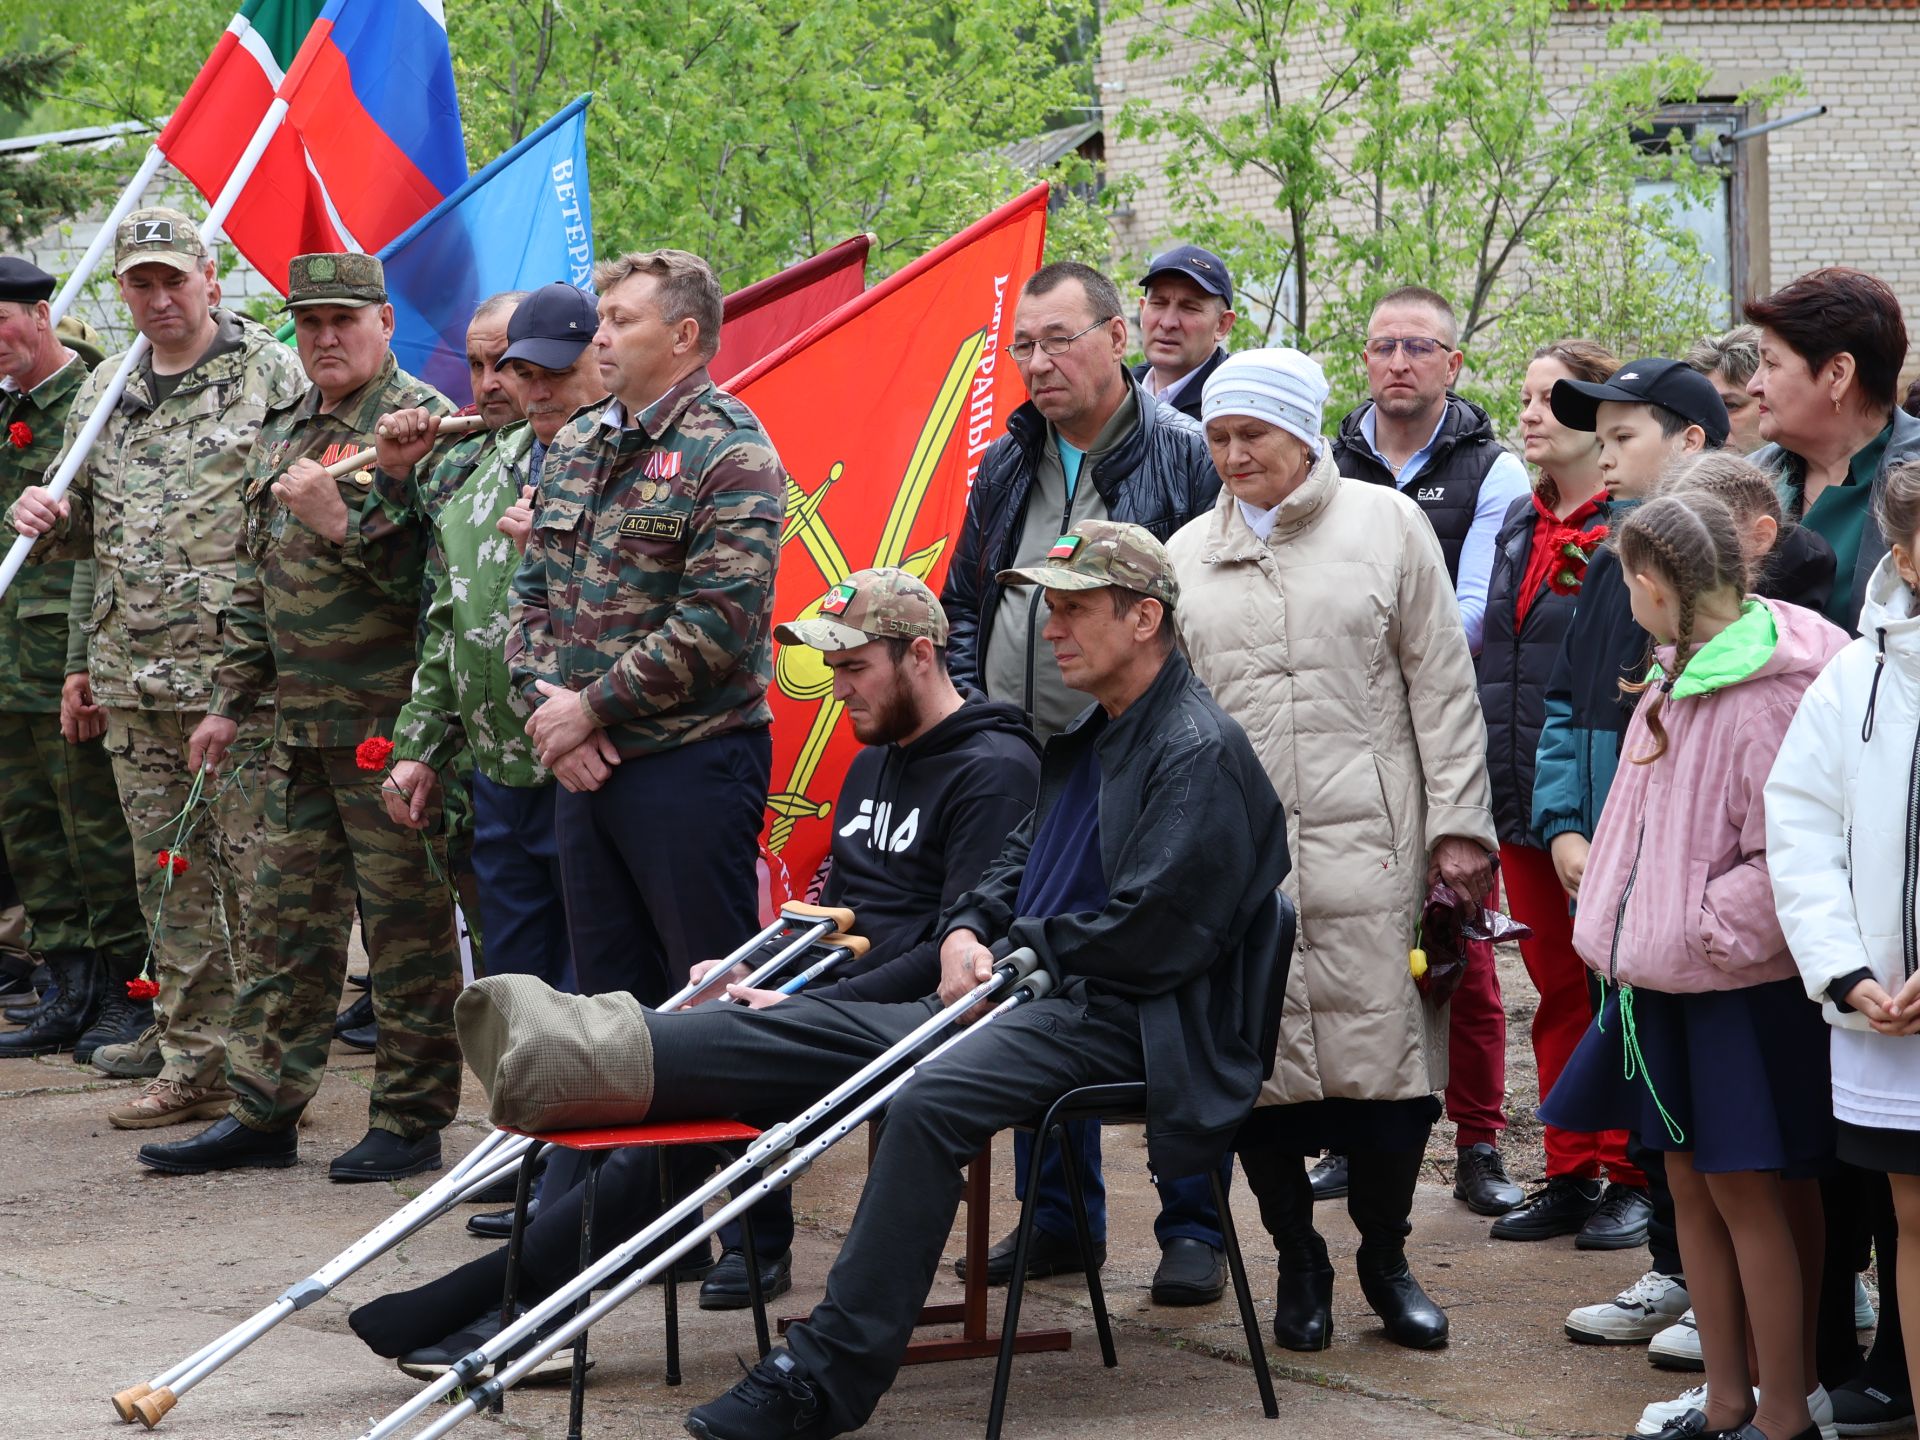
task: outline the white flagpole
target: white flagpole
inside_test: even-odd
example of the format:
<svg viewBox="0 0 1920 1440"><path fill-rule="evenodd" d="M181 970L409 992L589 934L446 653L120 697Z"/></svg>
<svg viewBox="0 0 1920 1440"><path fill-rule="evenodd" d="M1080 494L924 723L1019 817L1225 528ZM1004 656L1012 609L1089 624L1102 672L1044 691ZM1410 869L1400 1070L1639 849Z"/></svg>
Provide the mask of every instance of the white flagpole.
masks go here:
<svg viewBox="0 0 1920 1440"><path fill-rule="evenodd" d="M51 304L51 320L56 325L68 312L78 297L83 283L98 265L112 243L119 224L137 206L166 159L157 146L151 145L144 161L107 216L84 254Z"/></svg>
<svg viewBox="0 0 1920 1440"><path fill-rule="evenodd" d="M140 334L128 350L112 380L100 397L53 479L45 486L54 500L62 498L116 406L134 369L141 363L150 348L147 338ZM210 248L222 237L224 223L289 108L287 98L276 96L200 228L202 241ZM36 541L34 537L18 534L0 567L0 596L11 585Z"/></svg>

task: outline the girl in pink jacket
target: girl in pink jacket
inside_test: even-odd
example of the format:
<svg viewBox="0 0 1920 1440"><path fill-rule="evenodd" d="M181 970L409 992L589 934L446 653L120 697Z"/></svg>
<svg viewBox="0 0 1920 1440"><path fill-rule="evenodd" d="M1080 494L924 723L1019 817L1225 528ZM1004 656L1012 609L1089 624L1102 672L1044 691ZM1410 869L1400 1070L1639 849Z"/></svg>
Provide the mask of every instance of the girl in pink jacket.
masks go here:
<svg viewBox="0 0 1920 1440"><path fill-rule="evenodd" d="M1818 1276L1803 1276L1793 1228L1819 1214L1814 1178L1832 1154L1832 1122L1825 1085L1825 1026L1806 996L1776 916L1767 868L1763 788L1801 696L1848 637L1813 611L1750 597L1740 527L1724 501L1698 491L1649 500L1618 528L1616 546L1636 619L1656 640L1655 658L1588 856L1574 934L1575 949L1611 988L1609 1000L1540 1110L1543 1121L1572 1129L1630 1128L1646 1145L1666 1151L1682 1256L1708 1374L1705 1428L1748 1440L1818 1440L1808 1409L1806 1301ZM1746 1349L1750 1315L1761 1390L1756 1411Z"/></svg>

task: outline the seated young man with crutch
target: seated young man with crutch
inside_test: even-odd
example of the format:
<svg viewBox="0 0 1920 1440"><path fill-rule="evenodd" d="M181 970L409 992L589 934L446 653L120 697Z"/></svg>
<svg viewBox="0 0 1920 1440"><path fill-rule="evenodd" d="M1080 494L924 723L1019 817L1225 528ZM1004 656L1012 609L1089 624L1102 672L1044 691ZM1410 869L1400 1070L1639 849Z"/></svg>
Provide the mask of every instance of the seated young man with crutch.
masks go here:
<svg viewBox="0 0 1920 1440"><path fill-rule="evenodd" d="M996 955L1032 951L1054 981L1050 995L995 1012L999 1018L897 1076L858 1210L819 1307L729 1393L690 1412L688 1431L707 1440L806 1440L860 1428L894 1379L960 1203L965 1163L994 1135L1079 1085L1146 1081L1149 1160L1164 1175L1203 1174L1218 1162L1257 1095L1272 1039L1263 1003L1280 957L1244 940L1288 868L1283 811L1243 731L1219 709L1173 646L1170 615L1178 589L1163 547L1141 527L1088 520L1054 547L1046 564L1002 573L1004 583L1043 585L1050 616L1044 631L1068 682L1097 702L1045 749L1038 804L981 880L944 918L939 996L901 1005L802 997L765 1009L713 1004L668 1014L628 1010L618 1040L637 1084L621 1120L668 1121L729 1115L757 1125L778 1125L952 1017L944 1007L993 995ZM502 1036L528 977L481 981L462 998L462 1036L499 1055L542 1056L558 1030ZM440 1434L482 1403L483 1385L429 1429ZM443 1379L402 1411L416 1414L451 1387ZM564 1302L555 1294L522 1323L530 1329ZM560 1007L600 1002L549 996Z"/></svg>
<svg viewBox="0 0 1920 1440"><path fill-rule="evenodd" d="M956 690L945 667L947 620L933 591L907 571L889 568L856 572L822 598L819 616L776 627L779 642L819 650L855 736L863 745L840 790L821 905L853 909L870 949L807 987L807 994L836 999L908 1001L933 993L941 981L939 919L981 876L1031 809L1039 775L1039 749L1016 706ZM380 1298L355 1310L350 1323L371 1347L414 1375L436 1374L497 1331L506 1260L503 1247L417 1289ZM634 1147L613 1155L601 1169L596 1205L595 1257L629 1237L659 1211L658 1151ZM533 1215L523 1237L520 1297L536 1301L577 1274L581 1191L575 1188ZM737 1222L721 1232L722 1259L701 1284L700 1304L711 1310L748 1305L745 1259ZM758 1239L791 1231L790 1192L783 1189L753 1210ZM777 1242L760 1254L764 1295L771 1298L789 1287L790 1254ZM747 990L734 983L726 992L733 1001L760 1008L787 998L776 990ZM714 961L693 967L692 980L701 981ZM768 1225L769 1206L787 1212Z"/></svg>

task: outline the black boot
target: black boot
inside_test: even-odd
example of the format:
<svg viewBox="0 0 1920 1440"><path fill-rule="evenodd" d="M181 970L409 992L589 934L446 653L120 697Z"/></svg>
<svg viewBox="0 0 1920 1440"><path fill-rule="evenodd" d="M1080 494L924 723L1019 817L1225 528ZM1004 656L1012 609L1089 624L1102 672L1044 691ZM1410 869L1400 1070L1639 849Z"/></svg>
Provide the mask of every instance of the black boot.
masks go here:
<svg viewBox="0 0 1920 1440"><path fill-rule="evenodd" d="M35 966L32 976L33 987L38 993L37 1000L19 1004L10 1004L0 1011L0 1017L12 1024L26 1026L39 1018L52 1004L57 997L57 987L48 966L43 962Z"/></svg>
<svg viewBox="0 0 1920 1440"><path fill-rule="evenodd" d="M1278 1262L1273 1336L1279 1345L1294 1351L1319 1351L1331 1345L1333 1273L1324 1241L1312 1226L1313 1189L1301 1157L1255 1143L1241 1150L1240 1157L1248 1185L1258 1202L1262 1223L1274 1241Z"/></svg>
<svg viewBox="0 0 1920 1440"><path fill-rule="evenodd" d="M92 952L74 951L47 958L58 993L54 1002L22 1030L0 1035L0 1058L40 1056L71 1049L92 1024L99 1009L101 962Z"/></svg>
<svg viewBox="0 0 1920 1440"><path fill-rule="evenodd" d="M125 992L123 981L117 989L110 989L93 1024L75 1043L74 1058L76 1064L89 1064L95 1051L103 1046L134 1043L155 1023L153 1003L148 1000L133 1001Z"/></svg>
<svg viewBox="0 0 1920 1440"><path fill-rule="evenodd" d="M1355 1151L1350 1157L1351 1185L1347 1209L1362 1237L1355 1264L1365 1298L1382 1321L1389 1340L1410 1348L1434 1349L1447 1343L1449 1325L1444 1311L1430 1299L1411 1274L1405 1256L1405 1240L1411 1232L1410 1213L1424 1148L1392 1151Z"/></svg>

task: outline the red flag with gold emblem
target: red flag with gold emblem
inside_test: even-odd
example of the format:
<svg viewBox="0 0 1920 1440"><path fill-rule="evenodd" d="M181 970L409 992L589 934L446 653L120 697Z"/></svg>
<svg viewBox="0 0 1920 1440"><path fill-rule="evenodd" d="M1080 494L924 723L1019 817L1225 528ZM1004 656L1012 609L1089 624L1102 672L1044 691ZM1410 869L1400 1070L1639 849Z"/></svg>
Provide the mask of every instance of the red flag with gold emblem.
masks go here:
<svg viewBox="0 0 1920 1440"><path fill-rule="evenodd" d="M790 474L776 590L775 617L782 622L814 616L825 593L854 570L889 565L908 569L938 591L963 519L968 490L985 450L1027 396L1005 351L1016 295L1043 258L1048 190L1043 183L864 293L742 374L728 387L758 415ZM782 645L776 652L772 782L762 839L774 905L803 894L828 849L839 788L859 745L847 726L818 651Z"/></svg>

